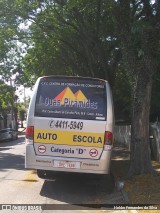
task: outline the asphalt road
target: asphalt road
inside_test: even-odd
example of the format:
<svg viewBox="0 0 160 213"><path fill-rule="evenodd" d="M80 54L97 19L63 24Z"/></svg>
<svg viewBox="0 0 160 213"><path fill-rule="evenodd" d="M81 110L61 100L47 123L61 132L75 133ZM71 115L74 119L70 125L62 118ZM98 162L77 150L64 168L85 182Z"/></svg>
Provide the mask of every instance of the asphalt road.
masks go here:
<svg viewBox="0 0 160 213"><path fill-rule="evenodd" d="M4 142L0 142L0 204L7 204L12 205L11 208L15 210L12 211L8 210L3 210L3 212L42 212L44 213L49 211L44 210L37 206L43 204L42 208L51 209L53 213L56 208L60 209L62 213L64 208L65 209L69 208L68 212L75 208L77 212L87 204L105 203L107 194L111 192L110 184L107 179L102 179L101 181L97 181L97 179L89 176L75 175L64 176L60 176L53 181L45 181L37 177L36 171L32 170L28 170L24 168L25 144L24 140L25 140L24 136L20 135L18 139L14 141ZM23 211L16 210L16 207L12 207L16 204L24 205L21 207ZM33 208L39 208L34 211L28 211L29 207L25 205L33 205ZM88 212L90 210L85 207L83 211ZM62 205L65 204L80 204L78 205L71 205ZM55 204L50 206L49 204Z"/></svg>

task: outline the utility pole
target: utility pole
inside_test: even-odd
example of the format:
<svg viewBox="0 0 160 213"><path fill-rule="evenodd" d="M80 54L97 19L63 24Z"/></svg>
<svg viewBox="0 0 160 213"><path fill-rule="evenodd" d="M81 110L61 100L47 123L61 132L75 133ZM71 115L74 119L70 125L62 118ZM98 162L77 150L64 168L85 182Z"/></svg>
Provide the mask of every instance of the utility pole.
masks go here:
<svg viewBox="0 0 160 213"><path fill-rule="evenodd" d="M14 102L13 98L14 100L13 89L12 80L14 83L14 79L11 79L10 77L10 85L12 88L12 94L11 107L11 128L14 129L14 111L13 110L14 106Z"/></svg>
<svg viewBox="0 0 160 213"><path fill-rule="evenodd" d="M26 94L25 85L24 87L24 105L26 111Z"/></svg>

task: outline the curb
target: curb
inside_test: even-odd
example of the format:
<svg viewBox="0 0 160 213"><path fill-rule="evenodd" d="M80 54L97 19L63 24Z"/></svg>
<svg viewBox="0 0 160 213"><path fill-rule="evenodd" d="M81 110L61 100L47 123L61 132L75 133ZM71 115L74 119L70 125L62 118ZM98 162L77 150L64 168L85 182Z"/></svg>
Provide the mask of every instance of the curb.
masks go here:
<svg viewBox="0 0 160 213"><path fill-rule="evenodd" d="M127 193L123 188L121 191L123 198L124 201L126 205L127 204L129 203L129 198Z"/></svg>
<svg viewBox="0 0 160 213"><path fill-rule="evenodd" d="M107 201L104 203L103 203L104 205L113 204L129 204L129 200L128 195L124 190L120 190L122 191L112 193L112 194L106 197Z"/></svg>

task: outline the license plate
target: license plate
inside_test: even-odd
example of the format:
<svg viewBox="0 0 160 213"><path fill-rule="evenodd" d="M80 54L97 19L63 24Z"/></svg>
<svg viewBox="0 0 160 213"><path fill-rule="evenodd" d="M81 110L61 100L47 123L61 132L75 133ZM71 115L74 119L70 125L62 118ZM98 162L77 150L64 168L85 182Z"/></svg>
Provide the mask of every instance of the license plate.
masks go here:
<svg viewBox="0 0 160 213"><path fill-rule="evenodd" d="M80 169L80 162L76 162L64 161L54 161L54 167L60 168L75 169Z"/></svg>

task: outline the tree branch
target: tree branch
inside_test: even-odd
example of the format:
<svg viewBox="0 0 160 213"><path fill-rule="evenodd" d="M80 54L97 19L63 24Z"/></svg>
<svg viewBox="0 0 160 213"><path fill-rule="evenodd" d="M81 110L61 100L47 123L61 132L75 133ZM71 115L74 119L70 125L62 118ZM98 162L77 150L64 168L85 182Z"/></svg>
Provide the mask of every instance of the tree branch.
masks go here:
<svg viewBox="0 0 160 213"><path fill-rule="evenodd" d="M145 14L147 19L153 16L153 11L152 7L149 2L148 0L142 0L142 2L144 6L144 12Z"/></svg>
<svg viewBox="0 0 160 213"><path fill-rule="evenodd" d="M101 9L101 0L97 0L97 10L96 23L96 33L98 39L100 25Z"/></svg>

